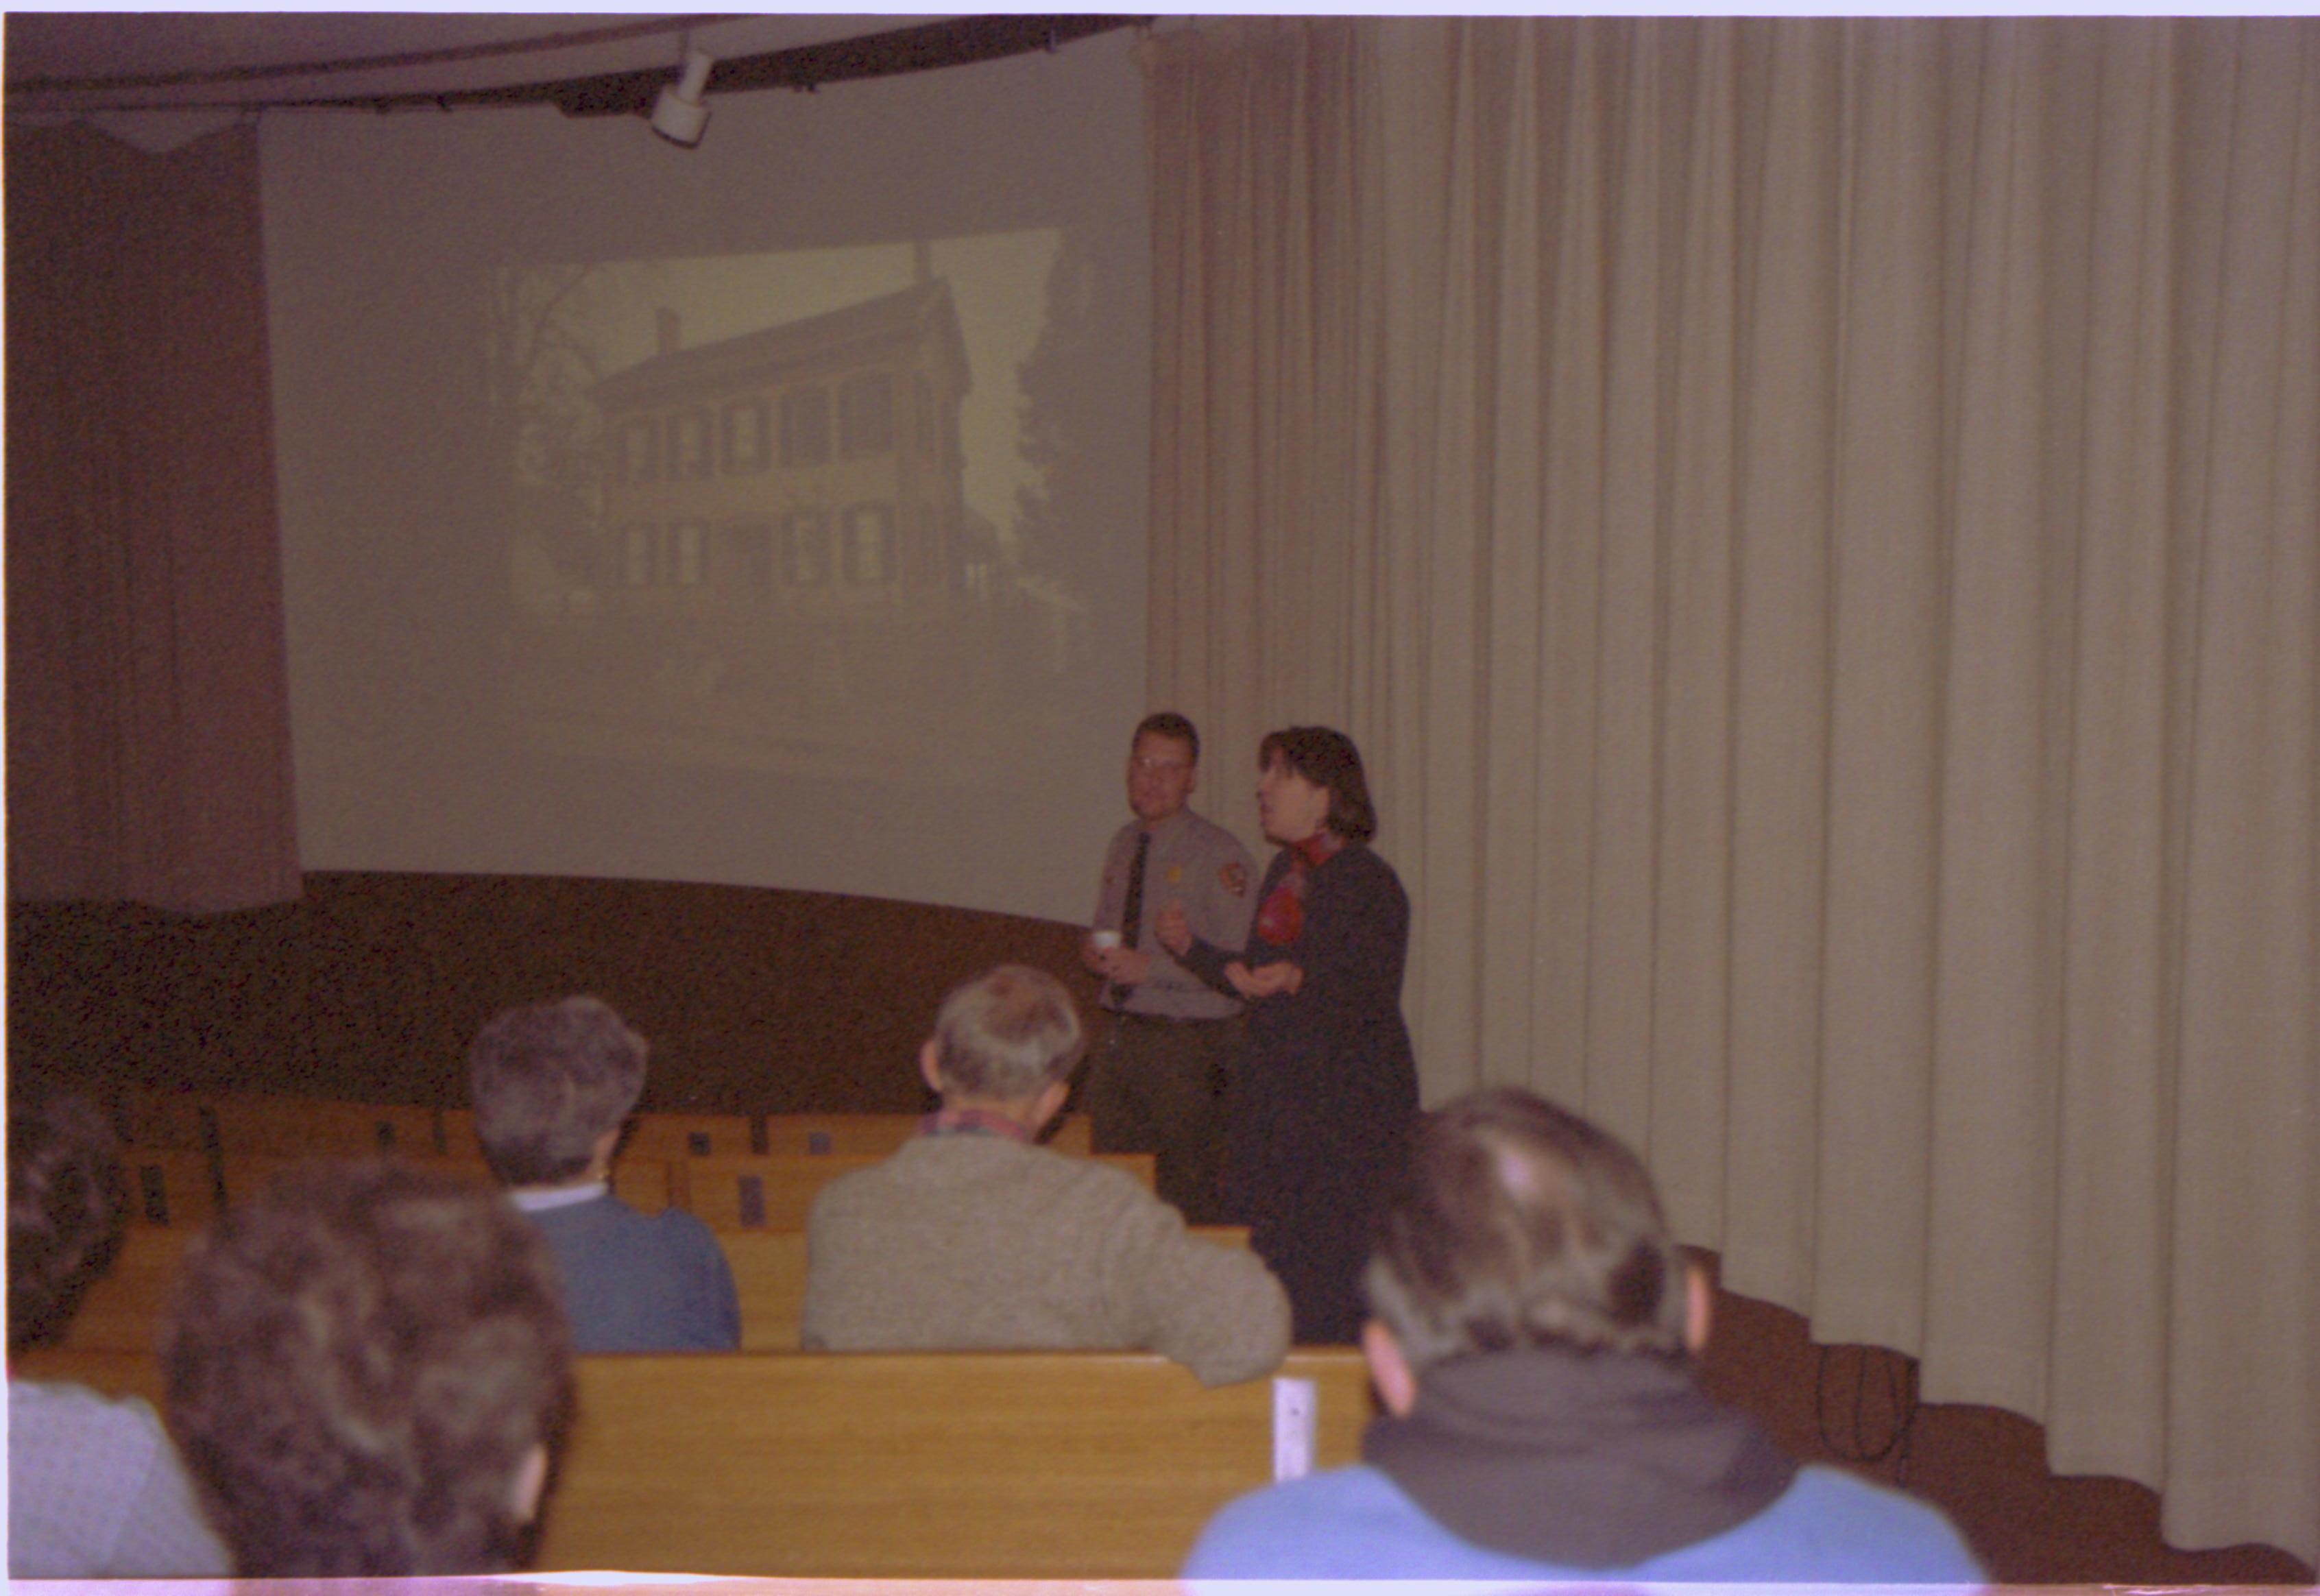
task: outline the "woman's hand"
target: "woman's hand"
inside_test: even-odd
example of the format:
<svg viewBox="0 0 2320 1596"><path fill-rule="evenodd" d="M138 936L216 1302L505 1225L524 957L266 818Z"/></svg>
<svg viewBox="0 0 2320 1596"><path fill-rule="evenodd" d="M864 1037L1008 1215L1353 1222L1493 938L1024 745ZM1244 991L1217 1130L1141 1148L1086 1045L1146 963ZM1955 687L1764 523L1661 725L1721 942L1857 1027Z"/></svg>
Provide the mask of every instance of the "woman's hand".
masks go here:
<svg viewBox="0 0 2320 1596"><path fill-rule="evenodd" d="M1234 960L1226 966L1226 978L1245 999L1254 1000L1281 994L1294 994L1301 988L1302 971L1300 966L1287 961L1278 961L1252 968L1242 961Z"/></svg>
<svg viewBox="0 0 2320 1596"><path fill-rule="evenodd" d="M1171 901L1161 912L1155 922L1154 937L1174 956L1181 958L1189 951L1193 939L1188 918L1180 901Z"/></svg>

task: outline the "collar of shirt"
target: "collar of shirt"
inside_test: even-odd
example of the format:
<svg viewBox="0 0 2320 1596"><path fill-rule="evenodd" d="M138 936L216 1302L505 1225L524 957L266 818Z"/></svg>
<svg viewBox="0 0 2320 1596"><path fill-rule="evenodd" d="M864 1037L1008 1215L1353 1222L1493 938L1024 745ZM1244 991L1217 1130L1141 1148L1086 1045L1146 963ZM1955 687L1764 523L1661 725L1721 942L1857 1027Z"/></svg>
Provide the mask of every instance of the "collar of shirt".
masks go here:
<svg viewBox="0 0 2320 1596"><path fill-rule="evenodd" d="M921 1118L918 1133L926 1137L961 1134L991 1135L1029 1145L1035 1139L1032 1132L1019 1122L1001 1114L972 1107L943 1110Z"/></svg>
<svg viewBox="0 0 2320 1596"><path fill-rule="evenodd" d="M1155 824L1146 826L1138 820L1131 821L1131 831L1139 831L1150 837L1155 848L1183 830L1192 819L1192 812L1188 807L1183 808Z"/></svg>
<svg viewBox="0 0 2320 1596"><path fill-rule="evenodd" d="M610 1189L608 1181L593 1181L572 1186L520 1189L509 1192L512 1202L521 1211L535 1212L549 1211L575 1205L606 1195Z"/></svg>

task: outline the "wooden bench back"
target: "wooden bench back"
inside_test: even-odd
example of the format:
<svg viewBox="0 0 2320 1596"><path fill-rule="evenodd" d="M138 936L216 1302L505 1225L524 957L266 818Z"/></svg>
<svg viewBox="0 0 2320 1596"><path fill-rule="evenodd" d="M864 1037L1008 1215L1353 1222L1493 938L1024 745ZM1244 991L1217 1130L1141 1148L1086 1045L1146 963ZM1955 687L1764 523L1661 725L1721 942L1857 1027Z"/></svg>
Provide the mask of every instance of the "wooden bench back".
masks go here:
<svg viewBox="0 0 2320 1596"><path fill-rule="evenodd" d="M1186 1371L1152 1354L1026 1353L719 1355L585 1356L576 1362L580 1416L558 1464L535 1565L541 1571L608 1569L824 1578L1164 1579L1174 1577L1203 1523L1227 1501L1274 1478L1276 1379L1207 1390ZM1365 1368L1351 1348L1292 1350L1279 1376L1309 1383L1311 1466L1325 1469L1354 1462L1371 1407ZM68 1380L159 1401L159 1371L150 1355L32 1350L15 1361L20 1377Z"/></svg>
<svg viewBox="0 0 2320 1596"><path fill-rule="evenodd" d="M735 1114L679 1113L655 1111L632 1115L627 1128L620 1156L623 1159L632 1156L674 1161L706 1157L750 1156L755 1150L755 1121L750 1116Z"/></svg>
<svg viewBox="0 0 2320 1596"><path fill-rule="evenodd" d="M59 1346L74 1351L151 1353L157 1347L159 1329L171 1303L182 1259L199 1231L192 1228L134 1227L124 1232L122 1247L108 1272L88 1288Z"/></svg>
<svg viewBox="0 0 2320 1596"><path fill-rule="evenodd" d="M623 1158L613 1166L612 1185L616 1193L641 1212L653 1213L667 1207L677 1183L668 1161L648 1158ZM293 1156L229 1156L221 1160L222 1177L228 1203L262 1192L278 1174L308 1160ZM497 1183L480 1156L407 1156L396 1155L399 1161L417 1168L438 1172L476 1186L494 1187Z"/></svg>
<svg viewBox="0 0 2320 1596"><path fill-rule="evenodd" d="M803 1229L814 1198L825 1183L847 1173L874 1166L884 1160L879 1155L771 1155L747 1158L688 1159L672 1168L683 1186L682 1205L713 1229ZM1151 1154L1090 1155L1126 1171L1150 1189L1155 1183L1155 1159Z"/></svg>
<svg viewBox="0 0 2320 1596"><path fill-rule="evenodd" d="M855 1113L847 1114L776 1114L765 1117L765 1152L769 1155L833 1156L888 1156L919 1133L923 1116L903 1113ZM1084 1156L1092 1151L1091 1124L1085 1114L1074 1113L1062 1116L1044 1143L1054 1150Z"/></svg>
<svg viewBox="0 0 2320 1596"><path fill-rule="evenodd" d="M253 1097L212 1099L205 1108L215 1127L217 1149L223 1156L364 1156L385 1154L419 1158L433 1156L439 1152L436 1109L403 1104L366 1104L339 1101Z"/></svg>
<svg viewBox="0 0 2320 1596"><path fill-rule="evenodd" d="M580 1413L547 1515L537 1565L540 1570L617 1568L823 1578L1173 1578L1206 1519L1228 1501L1273 1479L1275 1381L1206 1390L1184 1369L1154 1355L1119 1353L753 1354L580 1359ZM1314 1466L1353 1462L1370 1410L1366 1370L1349 1348L1294 1351L1281 1374L1311 1383Z"/></svg>
<svg viewBox="0 0 2320 1596"><path fill-rule="evenodd" d="M183 1150L156 1150L124 1147L121 1158L127 1196L125 1221L132 1230L144 1228L197 1229L208 1223L215 1212L215 1177L212 1161L206 1153Z"/></svg>
<svg viewBox="0 0 2320 1596"><path fill-rule="evenodd" d="M115 1093L113 1101L113 1123L124 1147L157 1150L205 1151L208 1135L201 1111L211 1100L203 1094L157 1088L129 1085Z"/></svg>

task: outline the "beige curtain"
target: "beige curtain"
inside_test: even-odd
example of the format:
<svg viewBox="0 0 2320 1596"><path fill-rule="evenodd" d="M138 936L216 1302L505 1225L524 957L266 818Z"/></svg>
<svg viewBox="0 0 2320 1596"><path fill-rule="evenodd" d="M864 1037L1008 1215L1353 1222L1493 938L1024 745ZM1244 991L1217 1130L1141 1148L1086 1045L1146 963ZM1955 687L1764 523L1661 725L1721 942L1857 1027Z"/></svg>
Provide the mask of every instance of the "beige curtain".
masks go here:
<svg viewBox="0 0 2320 1596"><path fill-rule="evenodd" d="M1150 694L1208 726L1219 775L1270 725L1338 722L1364 747L1416 916L1409 1004L1430 1101L1484 1081L1523 1082L1605 1120L1646 1150L1686 1238L1720 1249L1730 1286L1808 1312L1817 1336L1917 1354L1928 1399L1996 1403L2044 1420L2057 1470L2127 1474L2163 1492L2165 1536L2186 1547L2257 1539L2320 1555L2320 25L2309 21L1241 20L1154 38L1146 47L1158 274Z"/></svg>
<svg viewBox="0 0 2320 1596"><path fill-rule="evenodd" d="M6 135L6 685L8 890L14 898L125 900L180 911L224 911L298 897L255 129L233 128L164 156L150 155L79 126L9 129Z"/></svg>

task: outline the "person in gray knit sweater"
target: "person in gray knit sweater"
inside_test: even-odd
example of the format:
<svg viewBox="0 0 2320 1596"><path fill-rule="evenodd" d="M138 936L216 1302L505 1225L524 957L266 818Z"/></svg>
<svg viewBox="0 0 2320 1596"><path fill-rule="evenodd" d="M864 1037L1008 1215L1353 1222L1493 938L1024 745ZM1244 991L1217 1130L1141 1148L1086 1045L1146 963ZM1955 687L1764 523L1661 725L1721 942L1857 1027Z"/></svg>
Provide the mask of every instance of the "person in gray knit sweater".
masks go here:
<svg viewBox="0 0 2320 1596"><path fill-rule="evenodd" d="M920 1069L944 1105L892 1159L831 1182L817 1197L808 1222L808 1272L800 1338L807 1350L1152 1349L1186 1365L1206 1385L1259 1377L1277 1366L1289 1347L1290 1310L1283 1288L1255 1254L1190 1236L1181 1214L1122 1171L1037 1146L1036 1136L1061 1108L1083 1047L1083 1026L1067 991L1053 976L1023 966L1001 966L950 992L920 1054Z"/></svg>

